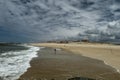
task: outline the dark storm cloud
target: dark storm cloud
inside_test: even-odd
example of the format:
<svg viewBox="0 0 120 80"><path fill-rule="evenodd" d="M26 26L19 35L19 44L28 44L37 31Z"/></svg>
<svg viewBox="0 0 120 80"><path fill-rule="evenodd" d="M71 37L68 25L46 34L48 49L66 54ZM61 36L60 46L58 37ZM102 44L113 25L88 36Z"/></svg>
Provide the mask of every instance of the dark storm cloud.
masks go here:
<svg viewBox="0 0 120 80"><path fill-rule="evenodd" d="M33 41L49 40L54 39L61 39L71 37L75 37L79 39L87 38L91 40L102 41L106 40L111 41L115 40L119 41L120 36L118 35L120 32L120 27L119 29L120 20L119 22L120 16L120 5L119 7L120 1L118 0L5 0L1 0L0 3L0 8L1 12L0 13L0 40L2 41L6 40L7 41L18 41L20 40Z"/></svg>

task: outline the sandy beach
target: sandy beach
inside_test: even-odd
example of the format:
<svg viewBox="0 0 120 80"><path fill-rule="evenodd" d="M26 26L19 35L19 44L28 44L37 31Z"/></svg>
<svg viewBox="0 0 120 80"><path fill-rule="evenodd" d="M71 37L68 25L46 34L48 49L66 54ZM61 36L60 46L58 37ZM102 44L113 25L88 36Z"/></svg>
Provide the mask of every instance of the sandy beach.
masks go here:
<svg viewBox="0 0 120 80"><path fill-rule="evenodd" d="M31 66L26 73L25 73L21 76L19 80L55 80L78 80L76 79L72 79L76 77L82 80L120 80L120 75L115 69L108 65L104 64L104 60L103 62L102 60L99 53L104 54L105 55L103 58L107 56L107 54L107 53L100 53L103 51L101 50L107 51L108 48L106 47L109 45L104 46L104 48L103 47L103 45L94 44L98 46L96 46L89 44L84 45L73 43L69 44L65 44L47 43L41 43L37 44L33 44L31 45L37 46L52 47L50 48L45 48L41 49L38 53L38 57L35 58L30 62ZM60 49L62 50L58 49L57 50L55 55L54 48L62 48ZM112 55L113 54L109 55L111 53L108 53L108 58L112 56ZM113 46L111 47L115 49L119 49ZM117 50L116 52L115 56L117 54ZM90 57L93 55L95 57ZM100 50L100 52L98 51L96 50ZM118 63L117 63L118 65L120 64ZM87 78L89 79L84 79ZM116 57L115 59L117 59ZM114 63L113 61L112 63ZM85 53L87 54L84 54ZM105 48L105 50L104 49Z"/></svg>
<svg viewBox="0 0 120 80"><path fill-rule="evenodd" d="M56 48L60 48L73 52L74 54L78 54L88 57L92 57L90 58L101 60L105 62L107 64L113 67L119 72L120 72L120 46L118 45L107 44L93 43L72 43L66 44L50 43L36 43L38 44L33 44L31 45L38 46L51 47Z"/></svg>

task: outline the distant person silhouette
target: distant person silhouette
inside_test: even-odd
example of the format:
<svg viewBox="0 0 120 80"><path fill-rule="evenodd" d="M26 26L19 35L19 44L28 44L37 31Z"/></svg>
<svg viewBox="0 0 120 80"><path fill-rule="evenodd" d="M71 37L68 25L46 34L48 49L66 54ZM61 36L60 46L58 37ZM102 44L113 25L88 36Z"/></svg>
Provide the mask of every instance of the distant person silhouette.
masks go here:
<svg viewBox="0 0 120 80"><path fill-rule="evenodd" d="M54 50L55 55L57 50L55 49L54 49Z"/></svg>

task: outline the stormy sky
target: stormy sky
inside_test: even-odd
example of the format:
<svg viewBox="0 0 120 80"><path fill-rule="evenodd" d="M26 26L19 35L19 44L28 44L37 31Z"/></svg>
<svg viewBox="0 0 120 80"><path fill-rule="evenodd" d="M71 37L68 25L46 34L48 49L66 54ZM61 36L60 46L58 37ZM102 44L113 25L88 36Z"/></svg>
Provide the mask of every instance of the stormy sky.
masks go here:
<svg viewBox="0 0 120 80"><path fill-rule="evenodd" d="M120 42L120 0L0 0L0 42L27 42L42 41L60 39L88 39L92 41L109 41Z"/></svg>

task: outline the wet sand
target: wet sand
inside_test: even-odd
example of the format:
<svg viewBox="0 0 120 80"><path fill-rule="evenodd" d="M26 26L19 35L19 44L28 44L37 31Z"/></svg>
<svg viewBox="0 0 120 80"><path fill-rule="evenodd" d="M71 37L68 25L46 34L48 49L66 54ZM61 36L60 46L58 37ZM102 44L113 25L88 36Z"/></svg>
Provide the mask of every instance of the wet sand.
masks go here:
<svg viewBox="0 0 120 80"><path fill-rule="evenodd" d="M57 43L35 43L31 45L38 46L51 47L56 48L60 48L73 52L74 54L78 54L88 57L95 59L98 59L103 61L107 64L113 67L114 68L120 73L120 45L107 44L93 43L83 43L79 42L78 44L78 42L74 43L76 42L72 43L72 42L68 44L62 43L63 44Z"/></svg>
<svg viewBox="0 0 120 80"><path fill-rule="evenodd" d="M82 56L79 54L75 54L71 52L62 50L57 50L56 55L53 48L42 48L38 53L38 57L34 58L30 63L31 64L31 68L29 68L27 72L22 75L19 80L68 80L69 78L78 77L85 77L94 79L101 80L120 80L120 74L116 72L117 71L113 68L109 66L104 64L104 62L99 60L93 59L86 57Z"/></svg>

